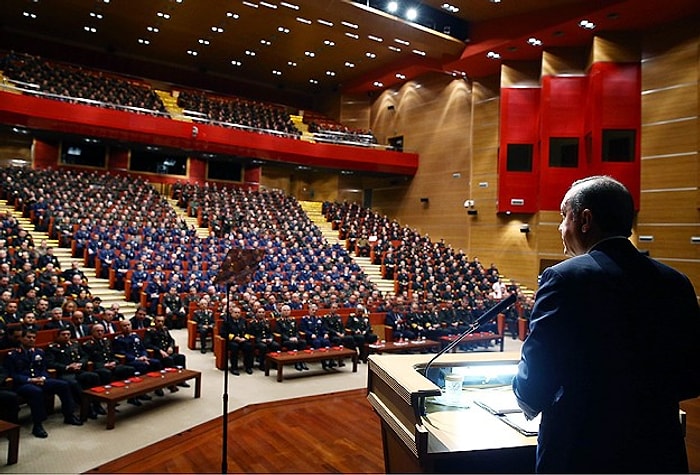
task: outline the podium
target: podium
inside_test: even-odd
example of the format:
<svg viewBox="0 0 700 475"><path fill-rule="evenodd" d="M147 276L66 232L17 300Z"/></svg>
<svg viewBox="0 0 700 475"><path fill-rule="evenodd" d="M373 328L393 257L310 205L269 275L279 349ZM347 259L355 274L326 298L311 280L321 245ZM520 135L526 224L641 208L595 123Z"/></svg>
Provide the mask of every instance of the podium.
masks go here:
<svg viewBox="0 0 700 475"><path fill-rule="evenodd" d="M510 383L520 357L519 353L484 352L444 354L431 367L428 380L421 372L432 355L373 355L369 357L368 382L368 400L380 418L386 473L534 473L537 438L535 434L537 425L518 425L519 417L526 423L515 403L505 408L498 405L510 397L514 403ZM450 373L463 373L465 380L459 401L446 402L439 385L442 377ZM500 401L492 404L488 401Z"/></svg>

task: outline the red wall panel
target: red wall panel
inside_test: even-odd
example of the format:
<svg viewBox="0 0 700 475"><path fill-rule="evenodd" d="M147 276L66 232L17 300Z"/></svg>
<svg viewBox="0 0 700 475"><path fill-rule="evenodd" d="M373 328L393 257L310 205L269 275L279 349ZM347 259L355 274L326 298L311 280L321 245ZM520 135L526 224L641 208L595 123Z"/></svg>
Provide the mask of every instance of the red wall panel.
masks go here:
<svg viewBox="0 0 700 475"><path fill-rule="evenodd" d="M529 213L536 213L539 207L537 198L538 194L539 170L539 148L538 144L539 120L540 88L501 88L500 112L501 116L500 125L499 169L498 212ZM531 172L513 171L507 171L507 144L533 144L533 167Z"/></svg>
<svg viewBox="0 0 700 475"><path fill-rule="evenodd" d="M50 143L38 140L34 140L33 147L33 166L40 169L45 168L57 168L59 159L59 147L58 143Z"/></svg>
<svg viewBox="0 0 700 475"><path fill-rule="evenodd" d="M562 196L574 180L587 174L587 161L585 157L584 140L584 131L588 78L584 76L543 76L542 81L541 124L540 136L541 144L541 168L539 188L540 192L540 209L553 210L559 210ZM551 167L549 161L550 153L550 140L554 137L578 138L579 142L577 167Z"/></svg>

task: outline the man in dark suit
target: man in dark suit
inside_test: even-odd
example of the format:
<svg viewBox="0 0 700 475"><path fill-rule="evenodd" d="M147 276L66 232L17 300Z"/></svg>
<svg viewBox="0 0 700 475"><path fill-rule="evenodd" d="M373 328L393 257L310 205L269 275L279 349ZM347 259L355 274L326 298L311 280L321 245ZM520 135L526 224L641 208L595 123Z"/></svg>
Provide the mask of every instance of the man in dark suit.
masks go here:
<svg viewBox="0 0 700 475"><path fill-rule="evenodd" d="M537 472L670 473L688 472L684 435L679 416L679 401L700 395L700 311L692 284L686 276L640 253L629 240L635 213L633 198L623 185L610 177L597 176L576 181L566 194L561 205L562 222L559 226L566 254L573 257L544 271L532 313L529 336L523 345L519 371L513 383L515 394L527 418L542 414L538 439ZM660 322L672 317L674 330L670 334Z"/></svg>
<svg viewBox="0 0 700 475"><path fill-rule="evenodd" d="M15 392L27 400L30 407L33 424L32 434L39 438L49 437L42 424L47 417L45 402L45 394L58 395L61 402L61 410L64 416L64 423L71 425L82 425L81 421L73 414L76 406L67 382L61 379L49 377L46 364L46 356L43 350L35 347L36 337L36 332L29 330L24 330L22 334L21 346L7 355L4 363L10 376L13 380Z"/></svg>

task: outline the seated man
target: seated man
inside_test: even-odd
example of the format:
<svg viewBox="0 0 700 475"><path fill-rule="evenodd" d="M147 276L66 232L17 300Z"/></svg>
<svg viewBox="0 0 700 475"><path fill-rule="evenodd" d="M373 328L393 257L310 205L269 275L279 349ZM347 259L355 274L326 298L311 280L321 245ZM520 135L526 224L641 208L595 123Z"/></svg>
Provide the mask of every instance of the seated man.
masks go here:
<svg viewBox="0 0 700 475"><path fill-rule="evenodd" d="M51 317L49 321L45 325L44 329L60 329L65 328L70 329L70 323L62 319L63 317L63 311L61 307L55 307L50 310Z"/></svg>
<svg viewBox="0 0 700 475"><path fill-rule="evenodd" d="M296 321L291 315L291 308L286 304L281 307L281 316L276 319L276 331L280 336L282 347L288 350L302 350L306 348L307 344L305 339L299 337L299 334L297 330ZM295 369L299 371L310 368L304 363L295 363Z"/></svg>
<svg viewBox="0 0 700 475"><path fill-rule="evenodd" d="M198 308L193 314L193 318L197 325L197 330L200 340L201 345L200 352L204 354L206 351L206 345L207 337L210 336L213 338L213 331L215 322L213 312L208 307L208 301L204 298L199 301Z"/></svg>
<svg viewBox="0 0 700 475"><path fill-rule="evenodd" d="M64 423L71 425L82 425L80 419L74 415L75 405L68 382L57 378L50 378L47 371L45 354L43 350L35 347L36 333L30 330L26 330L22 332L20 348L12 351L5 357L5 365L9 375L13 380L14 388L19 395L27 400L30 407L33 424L32 434L39 438L47 438L48 434L43 427L42 423L47 417L45 395L58 395L61 402L61 408L64 418Z"/></svg>
<svg viewBox="0 0 700 475"><path fill-rule="evenodd" d="M126 365L120 364L117 360L112 349L112 341L106 337L103 323L96 323L91 328L91 338L83 343L83 347L94 367L93 369L98 375L100 379L100 384L104 385L114 381L124 380L134 375L135 371L134 367Z"/></svg>
<svg viewBox="0 0 700 475"><path fill-rule="evenodd" d="M72 314L71 319L71 325L70 329L72 338L77 339L89 336L90 332L90 326L84 323L84 316L83 312L79 310L75 310Z"/></svg>
<svg viewBox="0 0 700 475"><path fill-rule="evenodd" d="M122 354L125 358L125 364L132 366L137 374L142 374L153 371L157 371L161 369L161 362L157 359L148 357L147 351L141 339L138 334L132 331L131 322L127 320L119 322L120 326L121 334L114 337L114 350L116 354ZM127 401L134 405L140 405L139 400L131 399ZM151 396L145 395L139 398L143 400L150 400ZM156 390L157 395L163 395L162 390Z"/></svg>
<svg viewBox="0 0 700 475"><path fill-rule="evenodd" d="M365 344L373 344L378 340L378 336L373 332L369 318L364 312L364 308L360 304L356 308L358 313L351 313L348 317L346 323L346 330L354 340L356 348L359 349L359 357L364 360L367 356Z"/></svg>
<svg viewBox="0 0 700 475"><path fill-rule="evenodd" d="M162 308L169 326L174 329L186 328L186 324L187 310L183 301L175 286L171 285L168 290L167 294L164 295L162 303Z"/></svg>
<svg viewBox="0 0 700 475"><path fill-rule="evenodd" d="M5 383L9 376L8 372L4 366L0 365L0 385L3 389L0 389L0 420L18 424L19 406L19 401L17 393L8 387L5 387Z"/></svg>
<svg viewBox="0 0 700 475"><path fill-rule="evenodd" d="M47 350L47 366L52 369L56 370L57 377L68 382L71 388L73 397L76 402L82 401L82 391L99 385L100 379L97 373L87 370L88 355L77 341L71 339L71 333L69 329L61 329L58 333L55 342L50 345ZM105 411L97 403L93 403L88 417L95 419L99 413L105 415Z"/></svg>
<svg viewBox="0 0 700 475"><path fill-rule="evenodd" d="M255 338L255 347L258 351L258 366L260 370L264 370L264 361L265 355L269 352L280 351L280 345L274 340L272 331L269 323L265 315L265 310L262 306L256 309L256 310L254 319L248 324L247 331L248 334Z"/></svg>
<svg viewBox="0 0 700 475"><path fill-rule="evenodd" d="M134 316L130 319L131 325L133 330L148 328L152 326L152 319L147 314L147 309L144 307L138 307L136 311Z"/></svg>
<svg viewBox="0 0 700 475"><path fill-rule="evenodd" d="M247 323L241 315L241 309L235 305L231 310L230 318L225 318L220 330L220 334L227 342L230 361L230 366L229 371L234 375L239 376L238 356L239 352L243 354L244 369L247 374L252 374L253 360L253 347L246 330Z"/></svg>
<svg viewBox="0 0 700 475"><path fill-rule="evenodd" d="M184 368L186 363L186 359L185 355L177 353L176 348L176 343L169 330L165 325L165 317L161 315L154 318L154 326L146 330L144 346L148 349L153 350L153 355L160 360L162 367L166 368L171 367L179 367ZM178 390L176 386L171 386L169 391L174 392ZM189 387L188 383L181 383L180 386Z"/></svg>

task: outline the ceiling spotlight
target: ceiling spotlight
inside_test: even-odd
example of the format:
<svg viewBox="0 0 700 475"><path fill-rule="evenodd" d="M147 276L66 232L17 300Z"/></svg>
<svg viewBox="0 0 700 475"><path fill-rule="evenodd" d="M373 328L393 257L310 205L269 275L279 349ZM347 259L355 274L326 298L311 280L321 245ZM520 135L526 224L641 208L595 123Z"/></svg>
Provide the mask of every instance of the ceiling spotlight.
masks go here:
<svg viewBox="0 0 700 475"><path fill-rule="evenodd" d="M579 22L579 26L582 28L590 30L594 29L596 27L595 23L592 22L585 19Z"/></svg>
<svg viewBox="0 0 700 475"><path fill-rule="evenodd" d="M399 5L397 1L391 1L387 3L387 11L390 13L395 13L398 11Z"/></svg>
<svg viewBox="0 0 700 475"><path fill-rule="evenodd" d="M527 40L528 44L529 44L533 46L540 46L542 45L542 41L536 38L532 37Z"/></svg>
<svg viewBox="0 0 700 475"><path fill-rule="evenodd" d="M487 58L492 59L500 59L501 57L501 55L493 51L489 51L487 54Z"/></svg>
<svg viewBox="0 0 700 475"><path fill-rule="evenodd" d="M417 9L413 8L409 8L406 12L406 18L410 21L415 21L418 17L418 13Z"/></svg>

